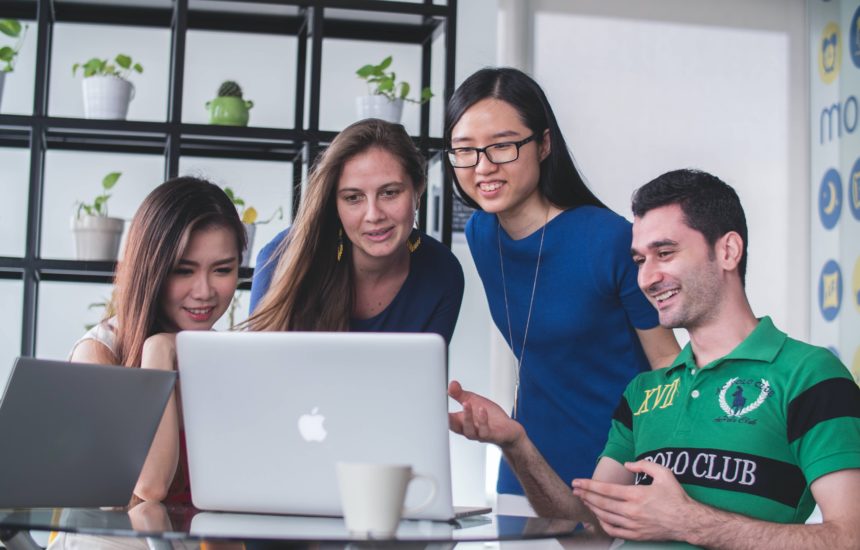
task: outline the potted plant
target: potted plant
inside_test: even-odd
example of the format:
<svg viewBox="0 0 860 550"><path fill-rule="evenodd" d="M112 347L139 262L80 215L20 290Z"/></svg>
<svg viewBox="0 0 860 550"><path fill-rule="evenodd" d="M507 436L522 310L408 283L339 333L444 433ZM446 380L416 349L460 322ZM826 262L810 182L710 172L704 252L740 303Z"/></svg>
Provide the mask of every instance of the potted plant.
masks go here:
<svg viewBox="0 0 860 550"><path fill-rule="evenodd" d="M253 106L253 102L244 100L242 89L236 82L227 80L223 82L218 89L216 98L206 103L205 106L209 111L210 117L210 124L236 126L247 126L249 119L249 111Z"/></svg>
<svg viewBox="0 0 860 550"><path fill-rule="evenodd" d="M115 186L121 174L120 172L111 172L102 179L102 191L91 203L79 202L76 213L72 220L72 227L75 238L77 260L84 260L115 261L118 256L119 248L125 221L120 218L108 217L107 202L111 196L108 192Z"/></svg>
<svg viewBox="0 0 860 550"><path fill-rule="evenodd" d="M357 70L356 75L368 83L369 95L356 97L356 106L359 119L372 118L379 118L390 122L399 123L401 118L404 101L419 104L427 103L433 96L429 86L422 89L418 100L407 98L412 88L406 81L396 81L396 73L392 71L387 71L392 62L392 56L388 56L377 65L367 64Z"/></svg>
<svg viewBox="0 0 860 550"><path fill-rule="evenodd" d="M26 31L28 27L26 25L22 26L18 20L14 19L0 19L0 33L9 37L18 40L13 47L7 45L0 47L0 102L1 104L6 73L13 72L16 57L22 46Z"/></svg>
<svg viewBox="0 0 860 550"><path fill-rule="evenodd" d="M143 73L143 68L140 63L134 63L130 56L123 54L118 54L111 63L108 59L93 58L84 63L75 63L71 69L74 76L80 67L83 73L83 81L82 86L83 92L85 117L89 119L103 119L122 120L126 119L129 104L134 96L134 87L129 78L132 72Z"/></svg>
<svg viewBox="0 0 860 550"><path fill-rule="evenodd" d="M277 217L279 220L283 218L283 208L279 206L269 218L264 220L258 220L258 211L252 206L248 206L244 200L240 197L229 187L225 187L224 191L236 207L238 211L245 228L247 237L247 246L243 254L240 265L243 267L250 267L251 251L253 247L253 243L257 224L267 224Z"/></svg>

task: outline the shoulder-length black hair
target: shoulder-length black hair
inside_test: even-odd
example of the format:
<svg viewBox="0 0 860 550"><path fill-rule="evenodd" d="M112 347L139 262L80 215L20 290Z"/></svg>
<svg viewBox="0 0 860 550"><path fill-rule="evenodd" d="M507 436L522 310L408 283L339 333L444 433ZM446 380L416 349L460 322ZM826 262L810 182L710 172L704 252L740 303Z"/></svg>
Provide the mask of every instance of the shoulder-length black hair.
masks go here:
<svg viewBox="0 0 860 550"><path fill-rule="evenodd" d="M492 98L505 101L517 110L523 123L533 132L538 142L543 140L544 131L548 129L551 146L550 154L540 163L539 190L551 203L562 208L568 208L583 205L606 207L591 191L584 182L574 163L554 114L542 89L531 77L519 70L507 67L481 69L470 76L457 88L447 106L444 139L446 146L450 146L453 127L470 107L483 99ZM480 209L479 205L464 193L450 164L445 163L452 176L460 199L472 208Z"/></svg>

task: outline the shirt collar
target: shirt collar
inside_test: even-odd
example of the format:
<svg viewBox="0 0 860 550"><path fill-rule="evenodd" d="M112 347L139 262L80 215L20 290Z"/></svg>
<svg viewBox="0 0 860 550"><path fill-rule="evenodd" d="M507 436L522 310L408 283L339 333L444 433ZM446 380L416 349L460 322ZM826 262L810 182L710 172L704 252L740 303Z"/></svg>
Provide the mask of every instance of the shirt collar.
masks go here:
<svg viewBox="0 0 860 550"><path fill-rule="evenodd" d="M706 369L715 368L725 361L730 360L746 360L768 362L772 362L782 348L787 338L786 334L775 327L770 317L766 316L760 319L755 329L735 348L727 355L717 359L701 368ZM694 358L691 342L688 343L666 371L667 376L678 367L684 366L689 369L698 368Z"/></svg>

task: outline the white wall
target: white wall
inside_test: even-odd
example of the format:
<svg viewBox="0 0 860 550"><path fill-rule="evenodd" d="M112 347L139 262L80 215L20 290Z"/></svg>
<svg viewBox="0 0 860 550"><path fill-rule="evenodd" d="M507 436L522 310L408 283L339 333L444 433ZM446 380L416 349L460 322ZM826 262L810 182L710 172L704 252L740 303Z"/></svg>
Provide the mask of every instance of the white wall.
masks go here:
<svg viewBox="0 0 860 550"><path fill-rule="evenodd" d="M803 0L650 0L633 3L620 0L538 0L532 4L533 74L545 88L576 159L594 191L615 210L630 218L629 201L632 190L667 170L692 166L714 173L736 188L746 209L750 234L750 258L747 287L755 313L773 315L776 324L798 338L808 337L808 247L807 176L808 172L805 41L805 6Z"/></svg>
<svg viewBox="0 0 860 550"><path fill-rule="evenodd" d="M449 349L449 377L461 381L465 387L484 394L490 394L490 352L492 331L496 330L489 317L489 310L481 282L462 234L455 234L452 249L463 266L465 278L465 292L456 330ZM476 70L496 64L496 14L498 10L498 0L461 0L458 5L457 52L455 71L457 86ZM485 476L492 473L495 467L488 469L486 465L486 445L473 442L452 434L451 438L454 502L463 505L479 505L485 502ZM459 409L457 405L452 404L452 408Z"/></svg>

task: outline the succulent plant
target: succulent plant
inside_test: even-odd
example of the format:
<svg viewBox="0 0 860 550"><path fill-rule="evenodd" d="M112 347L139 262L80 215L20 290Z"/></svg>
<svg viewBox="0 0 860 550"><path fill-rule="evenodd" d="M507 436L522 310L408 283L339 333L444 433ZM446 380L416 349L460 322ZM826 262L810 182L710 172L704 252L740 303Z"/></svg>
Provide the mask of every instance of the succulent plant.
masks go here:
<svg viewBox="0 0 860 550"><path fill-rule="evenodd" d="M243 97L243 93L241 88L237 82L231 81L224 81L220 86L217 93L217 97L237 97L241 99Z"/></svg>

